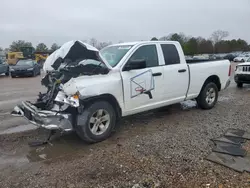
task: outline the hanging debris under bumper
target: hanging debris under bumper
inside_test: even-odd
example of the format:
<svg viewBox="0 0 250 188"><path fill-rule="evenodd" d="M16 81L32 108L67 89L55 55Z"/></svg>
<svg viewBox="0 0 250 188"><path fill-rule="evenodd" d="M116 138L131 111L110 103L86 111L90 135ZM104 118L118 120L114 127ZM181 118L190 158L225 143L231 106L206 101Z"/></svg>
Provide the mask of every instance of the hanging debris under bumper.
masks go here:
<svg viewBox="0 0 250 188"><path fill-rule="evenodd" d="M72 121L72 116L70 113L58 112L44 110L40 110L35 106L31 103L26 101L27 102L22 102L22 104L15 107L13 112L11 114L14 116L22 116L29 120L31 123L39 127L42 127L46 129L53 130L69 131L73 130Z"/></svg>

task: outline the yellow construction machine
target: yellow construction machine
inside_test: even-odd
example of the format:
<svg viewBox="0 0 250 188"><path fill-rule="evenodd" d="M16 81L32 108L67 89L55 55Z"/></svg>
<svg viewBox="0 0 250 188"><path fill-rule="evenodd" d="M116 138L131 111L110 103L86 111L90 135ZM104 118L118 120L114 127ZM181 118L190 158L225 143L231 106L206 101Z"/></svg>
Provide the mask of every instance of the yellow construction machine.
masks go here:
<svg viewBox="0 0 250 188"><path fill-rule="evenodd" d="M35 59L38 64L43 65L43 64L49 55L51 53L45 52L35 52Z"/></svg>
<svg viewBox="0 0 250 188"><path fill-rule="evenodd" d="M7 55L7 63L10 65L15 65L19 59L32 59L34 60L42 67L43 64L47 58L49 56L50 52L42 52L34 51L36 50L32 47L21 47L20 50L20 52L9 52Z"/></svg>
<svg viewBox="0 0 250 188"><path fill-rule="evenodd" d="M15 65L19 59L25 58L24 57L22 52L8 52L6 58L8 64L11 65Z"/></svg>

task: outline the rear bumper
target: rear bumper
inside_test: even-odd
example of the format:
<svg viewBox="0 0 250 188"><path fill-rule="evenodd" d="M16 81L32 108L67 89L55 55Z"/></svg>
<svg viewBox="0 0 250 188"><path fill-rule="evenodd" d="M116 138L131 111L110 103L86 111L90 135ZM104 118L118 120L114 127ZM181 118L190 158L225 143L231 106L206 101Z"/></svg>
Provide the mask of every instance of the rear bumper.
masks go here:
<svg viewBox="0 0 250 188"><path fill-rule="evenodd" d="M236 74L234 77L235 82L238 83L250 83L250 74Z"/></svg>
<svg viewBox="0 0 250 188"><path fill-rule="evenodd" d="M25 118L31 122L33 124L39 127L42 127L46 129L53 130L69 131L73 130L72 121L72 115L68 113L58 112L48 111L44 110L40 110L35 106L29 102L22 102L22 104L15 107L12 113L10 113L14 116L21 116Z"/></svg>

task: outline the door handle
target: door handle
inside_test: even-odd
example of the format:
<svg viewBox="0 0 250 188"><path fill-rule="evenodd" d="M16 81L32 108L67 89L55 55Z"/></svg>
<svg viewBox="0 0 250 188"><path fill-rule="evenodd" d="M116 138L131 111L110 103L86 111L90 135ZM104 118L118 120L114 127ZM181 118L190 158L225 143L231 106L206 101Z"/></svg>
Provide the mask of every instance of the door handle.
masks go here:
<svg viewBox="0 0 250 188"><path fill-rule="evenodd" d="M161 76L163 74L160 72L156 73L151 74L155 77L156 76Z"/></svg>
<svg viewBox="0 0 250 188"><path fill-rule="evenodd" d="M181 69L177 71L180 73L186 72L186 69Z"/></svg>

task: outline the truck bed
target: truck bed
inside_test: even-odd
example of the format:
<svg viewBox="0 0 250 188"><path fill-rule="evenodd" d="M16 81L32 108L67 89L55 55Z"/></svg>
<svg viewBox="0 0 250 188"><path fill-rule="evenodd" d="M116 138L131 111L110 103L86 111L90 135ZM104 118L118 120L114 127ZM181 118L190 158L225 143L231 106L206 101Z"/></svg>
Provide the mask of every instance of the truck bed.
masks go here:
<svg viewBox="0 0 250 188"><path fill-rule="evenodd" d="M221 84L221 89L224 89L229 78L229 72L230 62L227 60L216 60L214 61L200 61L196 63L188 63L189 70L190 74L189 86L187 95L187 99L193 98L194 96L198 96L203 85L208 77L213 76L217 76Z"/></svg>

